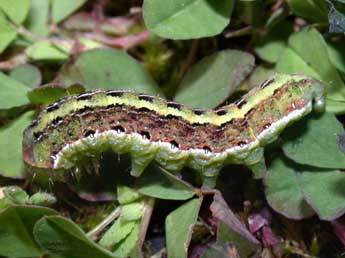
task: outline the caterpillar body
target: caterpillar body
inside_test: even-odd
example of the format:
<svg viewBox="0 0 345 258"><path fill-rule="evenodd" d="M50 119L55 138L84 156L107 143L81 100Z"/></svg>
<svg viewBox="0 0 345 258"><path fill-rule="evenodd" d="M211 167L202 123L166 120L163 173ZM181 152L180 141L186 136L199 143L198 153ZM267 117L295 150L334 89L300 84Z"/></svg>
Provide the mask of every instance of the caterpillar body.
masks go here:
<svg viewBox="0 0 345 258"><path fill-rule="evenodd" d="M57 169L68 169L74 166L85 156L92 156L109 148L118 153L131 153L132 166L131 174L138 177L151 161L155 160L164 168L173 172L180 171L185 165L199 171L205 177L216 176L224 164L232 163L253 166L263 160L263 147L275 140L286 126L308 114L313 110L320 111L324 110L324 86L318 81L303 75L277 75L252 90L235 103L213 110L192 109L180 103L170 102L158 97L126 91L110 90L97 90L63 98L44 109L24 132L23 149L23 158L26 163L34 168Z"/></svg>

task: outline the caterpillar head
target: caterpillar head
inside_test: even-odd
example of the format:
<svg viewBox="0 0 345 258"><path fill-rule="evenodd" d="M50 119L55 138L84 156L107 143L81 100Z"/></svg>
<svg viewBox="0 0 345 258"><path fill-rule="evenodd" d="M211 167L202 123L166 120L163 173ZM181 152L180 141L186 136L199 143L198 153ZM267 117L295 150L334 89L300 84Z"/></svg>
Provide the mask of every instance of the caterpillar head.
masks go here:
<svg viewBox="0 0 345 258"><path fill-rule="evenodd" d="M323 112L325 109L325 91L324 86L320 81L314 80L312 81L313 97L313 109L317 112Z"/></svg>

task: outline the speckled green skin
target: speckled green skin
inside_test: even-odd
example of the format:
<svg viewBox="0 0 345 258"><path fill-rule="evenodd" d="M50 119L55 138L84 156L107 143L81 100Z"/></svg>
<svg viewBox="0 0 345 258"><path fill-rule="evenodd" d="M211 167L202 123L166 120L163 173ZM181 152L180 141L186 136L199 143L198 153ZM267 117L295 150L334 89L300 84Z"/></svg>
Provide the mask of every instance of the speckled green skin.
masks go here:
<svg viewBox="0 0 345 258"><path fill-rule="evenodd" d="M249 166L255 165L263 159L263 147L277 138L280 133L287 125L311 112L313 108L317 111L324 110L324 88L320 82L302 75L280 75L263 82L261 86L252 90L235 103L216 110L194 110L182 104L166 101L160 98L126 91L112 91L98 90L62 99L43 110L35 121L24 131L23 152L24 162L33 167L51 169L67 169L76 165L83 156L91 156L110 148L119 153L132 153L132 175L138 176L152 160L156 160L161 166L171 171L178 171L187 166L199 171L205 176L215 176L225 163L243 164Z"/></svg>

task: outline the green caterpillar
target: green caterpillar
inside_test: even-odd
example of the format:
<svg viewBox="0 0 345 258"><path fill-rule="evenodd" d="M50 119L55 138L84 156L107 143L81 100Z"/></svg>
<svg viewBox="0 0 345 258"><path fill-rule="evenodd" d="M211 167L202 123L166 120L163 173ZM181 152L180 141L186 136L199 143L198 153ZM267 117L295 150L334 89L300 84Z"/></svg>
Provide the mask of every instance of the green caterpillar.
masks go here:
<svg viewBox="0 0 345 258"><path fill-rule="evenodd" d="M324 87L320 82L302 75L278 75L267 80L244 96L237 102L215 110L193 109L175 102L168 102L161 98L127 91L97 90L63 98L44 109L24 132L23 149L23 157L25 162L32 167L50 169L68 169L76 165L83 156L92 156L109 148L118 153L131 153L132 164L131 174L138 177L152 160L156 160L161 166L170 171L178 173L185 165L198 171L207 178L216 176L224 164L243 164L250 167L254 166L263 160L263 147L275 140L286 126L310 113L313 109L321 112L324 108Z"/></svg>

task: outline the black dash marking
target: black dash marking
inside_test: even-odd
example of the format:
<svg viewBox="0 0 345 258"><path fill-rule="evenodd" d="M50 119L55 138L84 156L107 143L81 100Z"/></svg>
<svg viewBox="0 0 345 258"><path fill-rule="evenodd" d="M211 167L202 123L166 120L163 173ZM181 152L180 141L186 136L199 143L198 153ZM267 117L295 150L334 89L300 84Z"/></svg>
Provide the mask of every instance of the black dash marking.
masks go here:
<svg viewBox="0 0 345 258"><path fill-rule="evenodd" d="M231 125L235 123L236 119L237 118L233 118L229 121L225 122L224 123L220 125L220 127L224 127L223 128L227 126L227 125Z"/></svg>
<svg viewBox="0 0 345 258"><path fill-rule="evenodd" d="M243 98L239 100L240 101L235 102L235 105L239 108L240 108L247 103L246 99Z"/></svg>
<svg viewBox="0 0 345 258"><path fill-rule="evenodd" d="M154 98L153 96L143 94L139 94L141 95L138 95L138 99L141 100L143 100L149 102L153 102Z"/></svg>
<svg viewBox="0 0 345 258"><path fill-rule="evenodd" d="M238 141L238 145L239 147L243 147L248 143L244 141L240 141L239 143Z"/></svg>
<svg viewBox="0 0 345 258"><path fill-rule="evenodd" d="M148 139L149 140L151 138L150 133L145 131L141 131L140 134L144 139Z"/></svg>
<svg viewBox="0 0 345 258"><path fill-rule="evenodd" d="M116 107L116 105L114 104L110 104L106 106L106 109L111 109Z"/></svg>
<svg viewBox="0 0 345 258"><path fill-rule="evenodd" d="M145 107L142 107L137 110L140 112L150 112L151 110Z"/></svg>
<svg viewBox="0 0 345 258"><path fill-rule="evenodd" d="M206 146L204 146L203 149L206 155L207 154L212 152L212 151L210 147Z"/></svg>
<svg viewBox="0 0 345 258"><path fill-rule="evenodd" d="M201 115L205 113L206 111L202 109L193 109L193 113L197 115Z"/></svg>
<svg viewBox="0 0 345 258"><path fill-rule="evenodd" d="M35 139L34 140L35 143L39 142L42 138L43 137L43 133L41 132L34 132L33 135Z"/></svg>
<svg viewBox="0 0 345 258"><path fill-rule="evenodd" d="M55 161L57 157L55 156L60 152L57 150L53 150L55 151L52 151L50 156L51 158L51 162L54 163L54 161Z"/></svg>
<svg viewBox="0 0 345 258"><path fill-rule="evenodd" d="M118 133L124 133L125 131L124 127L120 126L122 125L116 125L118 126L114 126L110 128Z"/></svg>
<svg viewBox="0 0 345 258"><path fill-rule="evenodd" d="M242 121L240 121L240 125L243 127L247 127L248 126L248 122L247 119L242 119Z"/></svg>
<svg viewBox="0 0 345 258"><path fill-rule="evenodd" d="M195 130L196 129L192 126L195 124L196 125L201 125L199 124L195 123L191 125L187 124L186 123L186 128L187 132L193 133Z"/></svg>
<svg viewBox="0 0 345 258"><path fill-rule="evenodd" d="M263 89L264 88L271 84L275 81L274 78L270 78L272 79L268 79L264 81L263 81L259 87Z"/></svg>
<svg viewBox="0 0 345 258"><path fill-rule="evenodd" d="M62 121L63 123L63 118L59 116L57 117L54 119L53 119L51 123L52 123L53 127L54 127L58 126Z"/></svg>
<svg viewBox="0 0 345 258"><path fill-rule="evenodd" d="M37 119L33 120L29 127L32 128L37 126L39 122L39 121L38 117Z"/></svg>
<svg viewBox="0 0 345 258"><path fill-rule="evenodd" d="M268 123L263 126L264 129L268 129L271 125L271 123Z"/></svg>
<svg viewBox="0 0 345 258"><path fill-rule="evenodd" d="M137 117L139 114L138 110L129 110L128 113L132 119L137 119Z"/></svg>
<svg viewBox="0 0 345 258"><path fill-rule="evenodd" d="M58 103L53 103L55 104L50 105L46 108L46 112L48 113L58 109L60 106Z"/></svg>
<svg viewBox="0 0 345 258"><path fill-rule="evenodd" d="M76 97L76 100L79 100L77 101L82 100L87 100L92 98L93 94L91 93L84 93L82 94L81 94Z"/></svg>
<svg viewBox="0 0 345 258"><path fill-rule="evenodd" d="M179 110L181 110L182 106L181 104L176 102L170 101L171 102L167 102L167 107L173 108Z"/></svg>
<svg viewBox="0 0 345 258"><path fill-rule="evenodd" d="M225 127L218 127L215 131L215 135L213 136L218 137L224 136L223 135Z"/></svg>
<svg viewBox="0 0 345 258"><path fill-rule="evenodd" d="M89 106L84 106L84 107L80 109L75 112L76 115L82 115L87 112L93 111L93 108Z"/></svg>
<svg viewBox="0 0 345 258"><path fill-rule="evenodd" d="M92 136L96 133L95 132L94 130L88 130L84 133L84 137L88 137L89 136L94 137Z"/></svg>
<svg viewBox="0 0 345 258"><path fill-rule="evenodd" d="M125 93L121 91L109 91L107 92L106 93L107 96L118 97L120 97Z"/></svg>
<svg viewBox="0 0 345 258"><path fill-rule="evenodd" d="M216 112L215 113L220 116L226 115L227 113L228 112L224 109L219 109L214 111Z"/></svg>
<svg viewBox="0 0 345 258"><path fill-rule="evenodd" d="M273 96L279 93L281 89L282 88L278 88L273 91Z"/></svg>
<svg viewBox="0 0 345 258"><path fill-rule="evenodd" d="M174 148L179 148L179 144L174 140L172 141L170 141L171 147L171 148L176 149Z"/></svg>
<svg viewBox="0 0 345 258"><path fill-rule="evenodd" d="M168 119L178 119L178 117L174 115L170 114L169 114L165 117Z"/></svg>
<svg viewBox="0 0 345 258"><path fill-rule="evenodd" d="M246 119L252 112L255 112L255 108L254 107L249 110L248 111L245 115Z"/></svg>

